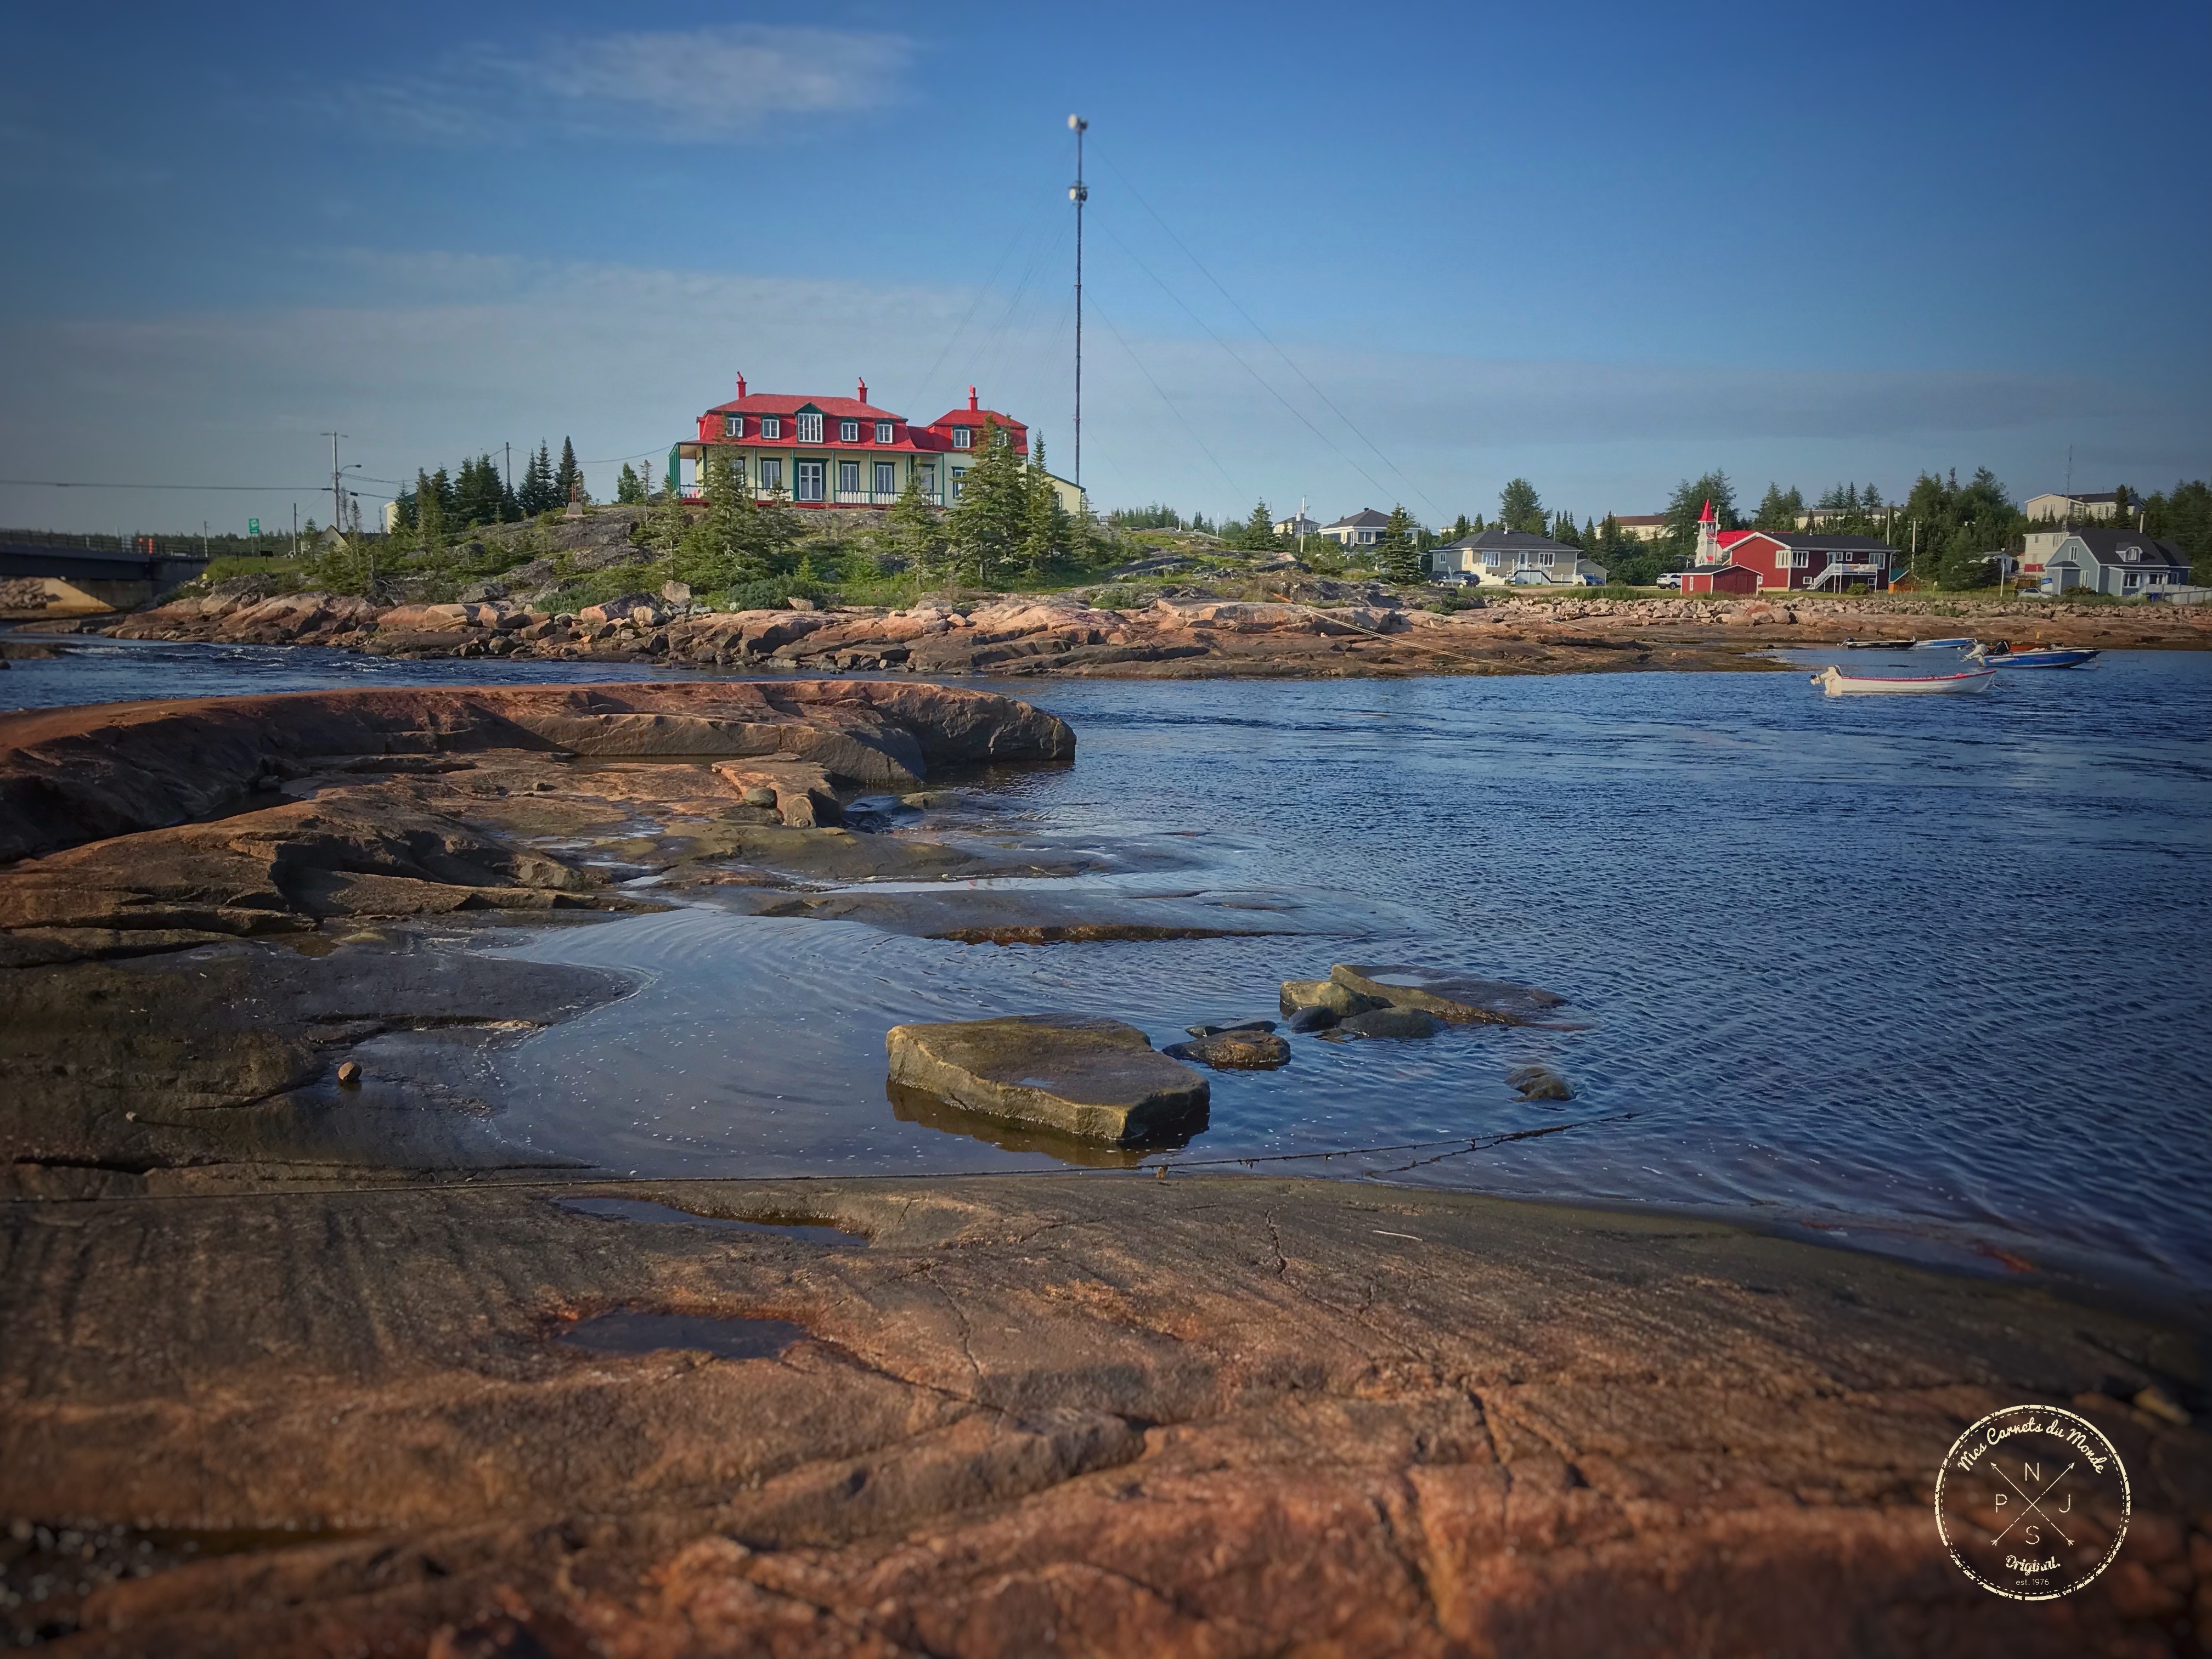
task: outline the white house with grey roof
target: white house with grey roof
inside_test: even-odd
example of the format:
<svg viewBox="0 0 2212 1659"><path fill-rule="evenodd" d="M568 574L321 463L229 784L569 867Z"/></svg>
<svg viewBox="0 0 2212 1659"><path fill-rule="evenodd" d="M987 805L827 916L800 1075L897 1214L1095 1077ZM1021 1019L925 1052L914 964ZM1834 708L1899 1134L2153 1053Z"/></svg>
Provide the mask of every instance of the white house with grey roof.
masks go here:
<svg viewBox="0 0 2212 1659"><path fill-rule="evenodd" d="M1366 508L1321 528L1318 533L1338 542L1346 548L1371 548L1379 544L1387 530L1389 515L1370 508Z"/></svg>
<svg viewBox="0 0 2212 1659"><path fill-rule="evenodd" d="M2084 526L2072 530L2044 556L2041 592L2055 596L2078 589L2123 597L2140 597L2189 585L2191 568L2189 556L2175 544L2130 530Z"/></svg>
<svg viewBox="0 0 2212 1659"><path fill-rule="evenodd" d="M1429 556L1431 580L1448 582L1472 579L1476 585L1492 586L1515 585L1600 585L1607 578L1605 568L1587 558L1579 548L1538 534L1494 527L1435 548Z"/></svg>

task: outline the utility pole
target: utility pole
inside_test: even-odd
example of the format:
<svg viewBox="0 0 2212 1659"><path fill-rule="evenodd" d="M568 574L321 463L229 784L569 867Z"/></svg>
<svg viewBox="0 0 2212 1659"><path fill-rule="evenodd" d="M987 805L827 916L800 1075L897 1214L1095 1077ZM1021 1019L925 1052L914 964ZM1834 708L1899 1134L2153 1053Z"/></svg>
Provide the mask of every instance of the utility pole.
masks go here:
<svg viewBox="0 0 2212 1659"><path fill-rule="evenodd" d="M504 466L503 471L506 493L510 499L513 497L511 454L512 448L511 441L503 444L504 459Z"/></svg>
<svg viewBox="0 0 2212 1659"><path fill-rule="evenodd" d="M1081 491L1081 375L1083 214L1088 190L1084 181L1082 160L1083 136L1089 123L1079 115L1070 114L1067 124L1076 137L1076 179L1069 192L1076 210L1075 270L1074 295L1075 304L1074 413L1073 422L1074 451L1073 483Z"/></svg>
<svg viewBox="0 0 2212 1659"><path fill-rule="evenodd" d="M321 434L331 438L332 459L332 513L331 525L333 531L342 534L344 517L337 446L340 438L347 435L333 430Z"/></svg>

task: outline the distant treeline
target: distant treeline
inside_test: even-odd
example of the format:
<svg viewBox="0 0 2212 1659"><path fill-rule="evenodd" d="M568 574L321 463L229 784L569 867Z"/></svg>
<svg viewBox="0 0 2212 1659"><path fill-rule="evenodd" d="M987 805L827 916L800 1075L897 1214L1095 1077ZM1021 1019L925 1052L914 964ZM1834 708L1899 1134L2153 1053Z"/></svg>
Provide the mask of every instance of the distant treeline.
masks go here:
<svg viewBox="0 0 2212 1659"><path fill-rule="evenodd" d="M433 471L418 471L416 483L397 498L398 527L412 531L428 526L434 530L453 532L483 525L518 521L563 507L572 499L588 500L571 441L564 437L563 447L556 465L544 441L527 460L520 483L511 487L497 463L488 454L464 460L451 474L442 466Z"/></svg>

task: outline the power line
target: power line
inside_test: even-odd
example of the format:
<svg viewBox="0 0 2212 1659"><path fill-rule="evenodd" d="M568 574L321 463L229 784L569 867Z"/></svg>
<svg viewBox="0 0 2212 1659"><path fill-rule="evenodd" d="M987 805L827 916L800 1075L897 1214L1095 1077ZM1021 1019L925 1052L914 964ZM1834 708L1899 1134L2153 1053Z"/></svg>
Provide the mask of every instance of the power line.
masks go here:
<svg viewBox="0 0 2212 1659"><path fill-rule="evenodd" d="M319 492L326 486L319 483L315 486L205 484L171 484L97 481L66 481L0 478L0 486L75 489L160 490L228 491L262 493L294 493Z"/></svg>
<svg viewBox="0 0 2212 1659"><path fill-rule="evenodd" d="M1151 205L1109 155L1103 155L1131 194L1252 329L1322 401L1397 476L1440 517L1443 510L1397 467L1389 457L1364 434L1273 339Z"/></svg>
<svg viewBox="0 0 2212 1659"><path fill-rule="evenodd" d="M1193 441L1215 466L1232 489L1241 496L1243 490L1194 428L1181 410L1167 394L1094 298L1091 307L1176 417Z"/></svg>
<svg viewBox="0 0 2212 1659"><path fill-rule="evenodd" d="M1324 433L1252 366L1240 356L1218 332L1164 282L1113 230L1109 222L1106 228L1118 247L1206 332L1216 343L1328 448L1385 496L1392 493Z"/></svg>

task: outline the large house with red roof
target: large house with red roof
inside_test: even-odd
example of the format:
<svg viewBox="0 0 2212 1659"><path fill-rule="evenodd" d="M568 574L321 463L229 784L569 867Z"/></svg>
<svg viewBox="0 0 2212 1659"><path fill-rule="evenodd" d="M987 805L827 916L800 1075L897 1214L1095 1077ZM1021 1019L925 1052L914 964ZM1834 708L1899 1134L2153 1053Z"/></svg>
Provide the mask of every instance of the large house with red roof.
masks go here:
<svg viewBox="0 0 2212 1659"><path fill-rule="evenodd" d="M853 398L750 392L739 374L735 398L700 415L695 438L675 444L669 456L668 483L688 499L700 495L702 465L709 455L721 454L760 500L781 497L799 507L888 507L915 478L930 503L946 507L957 499L968 466L995 424L1000 440L1025 458L1030 453L1030 428L1012 416L981 406L972 386L965 408L951 410L925 427L871 403L864 379ZM1082 498L1073 484L1054 478L1071 514L1079 512Z"/></svg>
<svg viewBox="0 0 2212 1659"><path fill-rule="evenodd" d="M1710 499L1701 512L1697 553L1692 567L1682 573L1682 592L1747 594L1765 589L1841 592L1857 586L1869 592L1887 592L1898 550L1877 538L1821 532L1722 531Z"/></svg>

